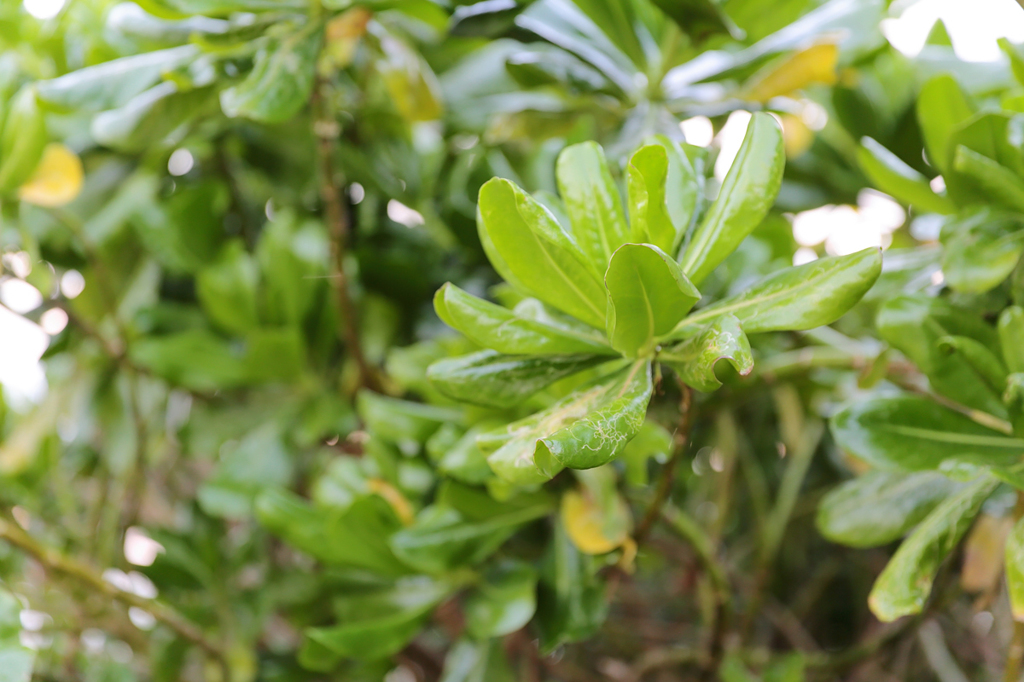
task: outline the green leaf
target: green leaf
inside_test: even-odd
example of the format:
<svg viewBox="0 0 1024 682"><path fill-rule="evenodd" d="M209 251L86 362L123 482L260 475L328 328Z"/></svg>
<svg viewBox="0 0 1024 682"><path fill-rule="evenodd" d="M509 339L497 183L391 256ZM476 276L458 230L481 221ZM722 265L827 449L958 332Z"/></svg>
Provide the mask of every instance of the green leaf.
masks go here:
<svg viewBox="0 0 1024 682"><path fill-rule="evenodd" d="M476 444L476 437L486 430L482 425L476 425L463 433L456 427L450 424L445 424L426 443L427 452L438 471L455 480L472 484L482 483L494 476L487 462L486 455Z"/></svg>
<svg viewBox="0 0 1024 682"><path fill-rule="evenodd" d="M241 335L254 329L259 325L257 306L257 289L259 278L259 271L255 260L247 253L241 240L234 240L225 247L216 263L201 270L196 279L196 293L205 312L216 325L228 332Z"/></svg>
<svg viewBox="0 0 1024 682"><path fill-rule="evenodd" d="M900 547L876 581L869 598L869 605L873 613L883 622L891 622L902 616L919 613L924 606L940 563L957 545L970 526L985 500L989 497L999 484L996 478L985 476L971 483L955 495L946 499L932 511Z"/></svg>
<svg viewBox="0 0 1024 682"><path fill-rule="evenodd" d="M11 99L0 137L0 192L7 192L15 189L29 178L41 158L48 139L48 136L43 114L38 105L35 89L26 85Z"/></svg>
<svg viewBox="0 0 1024 682"><path fill-rule="evenodd" d="M983 210L968 215L944 226L943 233L944 247L942 269L947 284L956 291L968 293L984 293L1001 284L1013 271L1024 252L1024 224L1014 216Z"/></svg>
<svg viewBox="0 0 1024 682"><path fill-rule="evenodd" d="M91 134L97 143L121 151L128 152L165 144L172 135L202 116L213 113L216 109L216 92L213 86L198 87L190 90L181 90L174 82L164 81L131 99L122 107L102 112L94 118L90 127Z"/></svg>
<svg viewBox="0 0 1024 682"><path fill-rule="evenodd" d="M173 19L191 15L226 16L239 12L255 12L290 9L301 10L306 9L306 4L301 0L140 0L139 5L148 12L159 17Z"/></svg>
<svg viewBox="0 0 1024 682"><path fill-rule="evenodd" d="M369 391L364 390L358 394L356 403L359 416L365 423L368 431L387 441L400 444L407 442L422 444L443 424L450 422L458 423L462 421L461 414L458 410L391 398Z"/></svg>
<svg viewBox="0 0 1024 682"><path fill-rule="evenodd" d="M963 146L1009 169L1019 176L1024 176L1024 162L1019 149L1010 144L1008 134L1008 125L1011 119L1011 114L1003 111L995 112L988 111L979 113L956 126L948 138L945 179L947 187L947 193L958 205L988 204L990 200L983 188L979 187L973 179L956 170L954 160L957 148Z"/></svg>
<svg viewBox="0 0 1024 682"><path fill-rule="evenodd" d="M433 385L443 394L453 399L487 407L503 408L515 406L542 389L564 378L606 361L607 357L589 355L533 356L503 355L489 349L465 356L443 359L434 363L428 368L427 375Z"/></svg>
<svg viewBox="0 0 1024 682"><path fill-rule="evenodd" d="M467 596L464 603L467 630L472 637L479 639L502 636L519 630L533 617L536 607L536 596L537 574L533 567L526 563L515 561L506 561L497 564L485 573L481 582Z"/></svg>
<svg viewBox="0 0 1024 682"><path fill-rule="evenodd" d="M953 130L973 115L973 106L954 77L949 74L940 74L928 80L921 88L916 105L916 111L918 120L930 163L944 173L948 168L947 162L950 156L948 144Z"/></svg>
<svg viewBox="0 0 1024 682"><path fill-rule="evenodd" d="M769 114L758 112L752 116L741 146L716 198L685 250L681 262L684 271L696 287L758 226L770 209L780 188L785 161L781 129Z"/></svg>
<svg viewBox="0 0 1024 682"><path fill-rule="evenodd" d="M555 521L552 541L548 544L541 570L541 577L538 593L538 608L535 626L539 636L542 653L549 653L562 644L586 639L595 634L607 617L608 609L604 586L596 574L598 565L593 558L582 554L571 541L561 522Z"/></svg>
<svg viewBox="0 0 1024 682"><path fill-rule="evenodd" d="M427 617L436 606L453 592L454 585L444 581L438 581L422 576L399 579L393 586L356 595L349 595L335 602L340 623L334 627L310 628L305 631L306 638L341 657L368 660L387 657L397 652L418 633Z"/></svg>
<svg viewBox="0 0 1024 682"><path fill-rule="evenodd" d="M501 640L494 639L482 642L474 642L468 639L461 639L452 646L445 658L443 675L440 682L515 682L516 677L508 663Z"/></svg>
<svg viewBox="0 0 1024 682"><path fill-rule="evenodd" d="M41 81L37 85L39 98L46 104L66 110L99 112L124 106L132 99L159 83L165 75L192 62L201 53L194 44L176 47L119 58L74 71L54 79Z"/></svg>
<svg viewBox="0 0 1024 682"><path fill-rule="evenodd" d="M1024 308L1017 306L1009 306L1000 315L997 327L1005 363L1010 372L1015 373L1024 372Z"/></svg>
<svg viewBox="0 0 1024 682"><path fill-rule="evenodd" d="M786 269L767 277L740 294L715 303L685 318L672 335L672 339L690 335L690 328L706 324L718 317L731 314L736 317L747 334L771 331L808 329L829 324L840 317L856 304L871 287L881 272L881 250L876 248L869 248L846 256L822 258L803 265Z"/></svg>
<svg viewBox="0 0 1024 682"><path fill-rule="evenodd" d="M487 559L491 555L523 525L549 514L550 506L545 502L510 511L481 521L468 521L455 509L442 506L428 507L419 514L414 524L395 533L390 540L390 545L396 555L404 562L422 572L440 574L460 567L475 565Z"/></svg>
<svg viewBox="0 0 1024 682"><path fill-rule="evenodd" d="M274 487L288 486L293 476L292 455L286 448L277 425L272 423L261 426L249 433L234 449L223 448L228 452L220 458L212 474L197 490L197 500L203 511L211 516L238 520L246 518L252 511L254 499L264 490Z"/></svg>
<svg viewBox="0 0 1024 682"><path fill-rule="evenodd" d="M609 347L595 334L589 334L548 324L519 313L519 308L513 311L473 296L449 282L439 289L434 299L434 305L438 315L445 323L462 333L477 345L507 354L538 355L555 355L581 353L609 353Z"/></svg>
<svg viewBox="0 0 1024 682"><path fill-rule="evenodd" d="M654 5L660 9L682 29L690 38L698 43L711 36L718 33L726 33L738 38L742 33L734 25L716 3L711 0L653 0Z"/></svg>
<svg viewBox="0 0 1024 682"><path fill-rule="evenodd" d="M608 292L607 332L613 348L629 357L648 356L654 352L656 339L672 330L700 298L700 294L687 278L678 264L658 247L647 244L625 244L615 251L608 266L605 281Z"/></svg>
<svg viewBox="0 0 1024 682"><path fill-rule="evenodd" d="M962 485L938 473L932 472L905 473L882 471L870 471L835 488L824 497L818 507L817 528L825 538L844 545L860 548L882 546L902 537L921 521L942 501L961 489Z"/></svg>
<svg viewBox="0 0 1024 682"><path fill-rule="evenodd" d="M673 369L684 383L702 392L712 392L722 385L715 374L714 367L720 359L727 359L740 375L747 376L753 369L753 357L749 342L738 319L734 315L726 314L713 320L700 332L660 353L658 359Z"/></svg>
<svg viewBox="0 0 1024 682"><path fill-rule="evenodd" d="M947 352L960 354L964 359L986 382L993 391L1000 393L1004 390L1008 373L1001 360L992 350L972 338L963 336L948 336L939 339L938 344L939 348Z"/></svg>
<svg viewBox="0 0 1024 682"><path fill-rule="evenodd" d="M588 387L576 391L546 410L511 424L501 431L481 436L478 442L484 449L500 445L487 459L498 476L512 483L522 485L541 483L550 479L563 468L590 468L605 464L619 454L624 446L637 432L643 423L653 387L648 362L638 362Z"/></svg>
<svg viewBox="0 0 1024 682"><path fill-rule="evenodd" d="M278 489L269 489L260 494L255 503L256 516L262 525L294 547L327 564L367 569L385 577L394 577L407 574L411 571L396 558L388 544L388 538L402 527L392 508L378 496L368 496L357 499L347 508L314 508L294 494Z"/></svg>
<svg viewBox="0 0 1024 682"><path fill-rule="evenodd" d="M1012 171L997 162L962 145L957 145L953 158L953 169L971 179L976 186L988 197L991 202L1019 212L1024 211L1024 186L1020 177Z"/></svg>
<svg viewBox="0 0 1024 682"><path fill-rule="evenodd" d="M375 22L367 26L367 30L376 37L383 56L376 63L376 67L394 106L405 120L412 123L439 119L443 112L440 85L425 59L401 39L386 30L381 23Z"/></svg>
<svg viewBox="0 0 1024 682"><path fill-rule="evenodd" d="M492 265L507 282L556 308L600 329L604 327L606 298L603 285L580 251L547 210L509 181L496 178L485 183L480 191L478 207L478 226L482 244Z"/></svg>
<svg viewBox="0 0 1024 682"><path fill-rule="evenodd" d="M1024 621L1024 519L1020 519L1015 524L1006 540L1005 551L1005 566L1007 585L1010 600L1013 619L1018 622Z"/></svg>
<svg viewBox="0 0 1024 682"><path fill-rule="evenodd" d="M629 240L629 230L626 223L618 190L611 176L603 149L594 142L586 142L567 147L560 154L557 161L556 172L559 190L571 223L573 236L582 251L599 272L604 272L614 252Z"/></svg>
<svg viewBox="0 0 1024 682"><path fill-rule="evenodd" d="M290 119L307 104L315 76L316 58L319 52L322 33L312 24L311 27L286 37L276 44L262 48L257 54L253 69L242 82L221 92L220 101L224 113L229 117L241 116L264 123L280 123Z"/></svg>
<svg viewBox="0 0 1024 682"><path fill-rule="evenodd" d="M220 252L223 241L223 220L229 201L229 191L220 182L205 182L197 185L179 188L164 201L157 201L158 179L150 175L136 175L127 199L133 204L132 223L141 240L161 265L175 273L194 273L215 261ZM127 188L130 184L126 183L121 188Z"/></svg>
<svg viewBox="0 0 1024 682"><path fill-rule="evenodd" d="M636 151L630 159L626 171L629 202L630 236L631 241L649 243L657 246L664 251L673 252L673 246L676 240L676 229L669 215L666 202L668 169L668 157L665 148L658 145L647 145Z"/></svg>
<svg viewBox="0 0 1024 682"><path fill-rule="evenodd" d="M648 485L648 460L653 457L660 461L666 461L671 451L673 438L669 432L659 424L651 420L647 420L641 427L636 436L627 443L621 456L626 468L625 479L630 486L640 487Z"/></svg>
<svg viewBox="0 0 1024 682"><path fill-rule="evenodd" d="M903 396L860 401L843 409L832 418L832 430L838 444L856 456L881 469L901 471L933 470L962 463L990 466L1011 466L1024 455L1024 439L1009 437L980 425L963 415L922 397Z"/></svg>
<svg viewBox="0 0 1024 682"><path fill-rule="evenodd" d="M870 137L863 137L857 152L857 159L861 168L876 187L897 199L922 211L944 214L954 213L956 208L951 200L934 192L926 178L890 151Z"/></svg>

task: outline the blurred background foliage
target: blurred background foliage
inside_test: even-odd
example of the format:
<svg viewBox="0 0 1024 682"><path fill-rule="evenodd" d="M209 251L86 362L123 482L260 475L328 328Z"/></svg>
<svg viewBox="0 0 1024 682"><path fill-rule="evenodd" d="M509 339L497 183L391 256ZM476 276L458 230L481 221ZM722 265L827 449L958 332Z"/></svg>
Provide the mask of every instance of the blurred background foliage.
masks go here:
<svg viewBox="0 0 1024 682"><path fill-rule="evenodd" d="M1015 511L1010 475L986 504L963 549L939 574L924 614L882 625L868 609L868 595L901 536L970 476L933 474L894 531L865 516L877 499L844 508L836 487L880 464L823 426L841 405L909 391L935 394L1022 427L996 388L966 396L932 345L965 327L947 321L963 314L990 328L1005 309L1024 302L1020 189L973 188L933 146L976 112L991 114L984 130L956 142L1021 174L1024 51L1008 41L994 61L958 59L945 24L935 22L921 51L905 55L882 32L910 3L875 0L364 0L25 0L0 1L0 342L11 359L0 363L0 680L389 680L499 681L504 680L1000 680L1013 626L999 559ZM475 349L440 323L430 302L444 281L511 307L521 298L490 269L475 230L477 190L496 175L543 197L556 195L555 157L567 144L596 139L619 182L632 150L653 134L679 140L712 199L733 160L752 110L774 113L783 129L787 165L776 207L700 288L710 298L736 293L779 268L877 245L886 248L882 278L860 304L832 327L753 338L757 369L749 378L720 367L723 390L698 396L699 414L660 523L637 554L626 540L664 471L681 395L666 381L619 465L583 481L584 503L568 477L527 492L498 484L475 444L476 434L545 407L579 384L559 382L518 408L500 411L456 405L425 379L430 362ZM916 321L902 327L875 323L902 298L917 300ZM947 324L920 344L913 331Z"/></svg>

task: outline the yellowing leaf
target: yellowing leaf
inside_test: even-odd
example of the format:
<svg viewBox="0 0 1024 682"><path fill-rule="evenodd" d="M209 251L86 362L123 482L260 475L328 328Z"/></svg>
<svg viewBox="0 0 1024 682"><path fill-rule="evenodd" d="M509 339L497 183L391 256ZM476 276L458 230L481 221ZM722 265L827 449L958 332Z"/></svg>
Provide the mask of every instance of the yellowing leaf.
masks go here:
<svg viewBox="0 0 1024 682"><path fill-rule="evenodd" d="M372 17L372 13L364 7L356 7L345 12L328 22L325 29L325 41L324 52L331 60L335 68L344 68L351 63L361 39L366 31L368 22Z"/></svg>
<svg viewBox="0 0 1024 682"><path fill-rule="evenodd" d="M582 553L595 555L607 553L624 544L629 538L627 524L609 523L601 507L596 504L589 495L576 491L570 491L562 496L561 513L562 521L572 542ZM620 507L617 511L628 516L628 509L619 497L614 504Z"/></svg>
<svg viewBox="0 0 1024 682"><path fill-rule="evenodd" d="M794 54L780 64L768 66L754 75L744 89L743 98L754 101L765 102L775 97L788 95L794 91L815 83L831 85L836 83L836 65L838 57L838 46L832 43L821 43Z"/></svg>
<svg viewBox="0 0 1024 682"><path fill-rule="evenodd" d="M1004 563L1000 560L1004 553L1005 542L1013 525L1011 518L998 518L983 513L977 520L968 536L964 546L964 557L960 580L962 589L967 592L988 592L997 587Z"/></svg>
<svg viewBox="0 0 1024 682"><path fill-rule="evenodd" d="M781 115L784 147L787 158L796 158L809 149L814 140L814 133L799 116L789 114Z"/></svg>
<svg viewBox="0 0 1024 682"><path fill-rule="evenodd" d="M370 492L375 494L384 499L392 509L403 524L410 525L414 520L414 514L412 506L402 493L389 483L381 479L368 479L367 486Z"/></svg>
<svg viewBox="0 0 1024 682"><path fill-rule="evenodd" d="M65 205L77 197L81 189L83 181L83 170L81 160L72 150L60 143L50 143L45 147L41 160L27 181L18 189L19 199L39 206L52 207Z"/></svg>

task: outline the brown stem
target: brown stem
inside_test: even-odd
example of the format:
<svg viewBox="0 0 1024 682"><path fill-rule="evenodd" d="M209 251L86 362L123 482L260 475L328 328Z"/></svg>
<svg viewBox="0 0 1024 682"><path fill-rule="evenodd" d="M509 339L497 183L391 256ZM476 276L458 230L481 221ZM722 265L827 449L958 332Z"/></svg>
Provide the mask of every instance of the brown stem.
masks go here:
<svg viewBox="0 0 1024 682"><path fill-rule="evenodd" d="M644 542L661 513L662 508L671 493L676 466L686 449L694 422L696 410L693 409L693 392L691 388L679 381L681 394L679 422L673 437L673 451L668 461L663 468L655 496L638 527L634 537L638 546Z"/></svg>
<svg viewBox="0 0 1024 682"><path fill-rule="evenodd" d="M320 193L330 237L331 251L331 281L335 290L344 344L349 355L355 363L358 371L360 386L379 392L381 388L378 375L366 359L360 340L355 306L352 299L345 264L346 252L350 229L348 215L342 200L342 189L337 182L332 161L334 144L340 133L340 126L331 114L327 95L328 83L320 78L313 93L314 133L317 139L318 160L320 168Z"/></svg>
<svg viewBox="0 0 1024 682"><path fill-rule="evenodd" d="M99 572L87 565L50 548L44 547L9 520L0 517L0 538L30 555L46 568L67 575L107 598L118 601L130 607L137 607L149 613L158 621L172 630L181 637L193 643L219 662L224 672L224 681L229 680L227 660L220 647L209 640L197 626L168 605L120 589L105 580Z"/></svg>

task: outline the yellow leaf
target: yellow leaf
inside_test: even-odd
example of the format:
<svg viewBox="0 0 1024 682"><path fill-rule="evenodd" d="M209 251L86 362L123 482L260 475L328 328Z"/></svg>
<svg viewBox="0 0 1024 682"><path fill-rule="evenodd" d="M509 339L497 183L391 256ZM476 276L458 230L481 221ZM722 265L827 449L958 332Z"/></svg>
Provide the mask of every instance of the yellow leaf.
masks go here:
<svg viewBox="0 0 1024 682"><path fill-rule="evenodd" d="M344 68L351 63L361 39L366 32L368 22L372 17L372 12L359 6L345 12L331 20L326 26L325 33L325 54L329 56L335 68Z"/></svg>
<svg viewBox="0 0 1024 682"><path fill-rule="evenodd" d="M781 115L785 153L788 158L796 158L808 150L813 142L814 134L799 116L788 114Z"/></svg>
<svg viewBox="0 0 1024 682"><path fill-rule="evenodd" d="M982 513L977 520L964 545L964 557L960 580L962 589L970 593L987 592L995 589L1002 573L1004 548L1006 540L1013 526L1011 518L999 518Z"/></svg>
<svg viewBox="0 0 1024 682"><path fill-rule="evenodd" d="M836 66L838 58L838 47L832 43L821 43L791 55L780 64L770 65L756 73L744 88L743 98L754 101L765 102L775 97L784 96L814 83L833 85L836 81Z"/></svg>
<svg viewBox="0 0 1024 682"><path fill-rule="evenodd" d="M561 515L563 523L572 542L582 553L595 555L607 553L617 548L629 539L627 524L609 523L602 509L592 501L590 497L578 491L569 491L563 495L561 505ZM616 514L628 514L628 506L618 497L615 501L617 507Z"/></svg>
<svg viewBox="0 0 1024 682"><path fill-rule="evenodd" d="M50 143L45 147L41 160L27 181L18 189L19 199L39 206L52 207L62 206L76 198L81 189L83 181L83 168L79 157L65 145L58 143Z"/></svg>
<svg viewBox="0 0 1024 682"><path fill-rule="evenodd" d="M403 524L410 525L414 519L414 513L411 505L401 492L387 482L381 479L368 479L367 486L371 493L378 495L386 501L392 508Z"/></svg>

